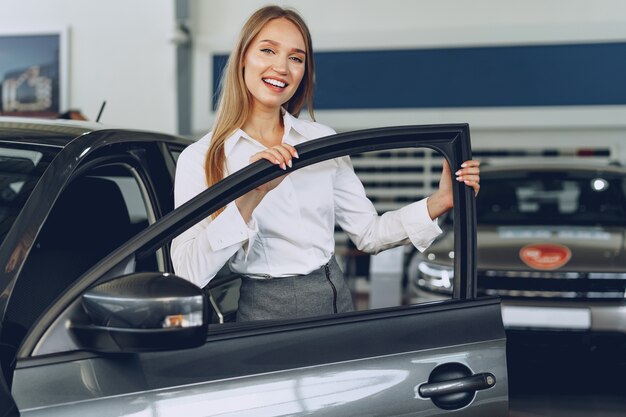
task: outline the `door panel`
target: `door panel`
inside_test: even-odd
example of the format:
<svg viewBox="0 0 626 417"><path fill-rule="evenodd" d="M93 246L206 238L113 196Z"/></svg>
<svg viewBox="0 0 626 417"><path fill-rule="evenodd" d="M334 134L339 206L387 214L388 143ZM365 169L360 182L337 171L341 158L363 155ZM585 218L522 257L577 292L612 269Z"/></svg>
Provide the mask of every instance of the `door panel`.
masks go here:
<svg viewBox="0 0 626 417"><path fill-rule="evenodd" d="M467 366L474 373L490 372L495 376L496 385L486 390L477 392L471 406L462 415L506 415L508 385L505 361L505 341L498 302L493 300L459 302L449 305L426 305L403 309L355 314L339 319L318 320L316 327L309 321L262 327L227 325L210 336L205 346L193 350L140 354L134 359L129 357L93 358L64 362L58 357L55 365L45 364L42 360L22 361L15 374L13 392L23 415L38 415L37 408L44 407L47 415L124 415L136 412L146 415L238 415L308 415L313 411L335 416L370 415L374 416L415 415L436 410L432 401L416 394L419 386L427 381L434 368L445 363L458 363Z"/></svg>

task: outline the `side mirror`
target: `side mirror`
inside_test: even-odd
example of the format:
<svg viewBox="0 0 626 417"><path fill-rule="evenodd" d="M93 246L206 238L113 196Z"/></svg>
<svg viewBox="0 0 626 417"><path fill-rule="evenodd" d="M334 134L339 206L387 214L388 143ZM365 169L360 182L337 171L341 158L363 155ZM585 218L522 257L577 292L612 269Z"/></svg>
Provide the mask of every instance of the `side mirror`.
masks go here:
<svg viewBox="0 0 626 417"><path fill-rule="evenodd" d="M134 273L95 286L82 295L82 303L85 315L78 319L72 320L70 327L74 338L82 348L102 352L135 352L180 349L196 347L205 343L208 329L208 300L201 288L173 274L152 273Z"/></svg>

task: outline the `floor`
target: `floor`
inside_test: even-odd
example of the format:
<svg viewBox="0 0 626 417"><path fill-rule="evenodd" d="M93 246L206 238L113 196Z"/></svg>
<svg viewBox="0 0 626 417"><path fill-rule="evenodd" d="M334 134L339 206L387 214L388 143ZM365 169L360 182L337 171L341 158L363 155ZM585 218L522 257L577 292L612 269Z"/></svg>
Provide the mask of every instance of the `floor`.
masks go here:
<svg viewBox="0 0 626 417"><path fill-rule="evenodd" d="M626 417L626 344L623 337L610 336L592 337L587 334L571 334L567 335L508 333L508 352L510 417Z"/></svg>

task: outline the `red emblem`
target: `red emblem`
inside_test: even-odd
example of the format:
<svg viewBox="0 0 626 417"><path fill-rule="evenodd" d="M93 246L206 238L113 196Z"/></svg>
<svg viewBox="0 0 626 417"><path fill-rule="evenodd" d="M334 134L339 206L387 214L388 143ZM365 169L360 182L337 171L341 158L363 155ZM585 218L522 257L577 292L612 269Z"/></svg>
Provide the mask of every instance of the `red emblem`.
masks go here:
<svg viewBox="0 0 626 417"><path fill-rule="evenodd" d="M532 244L524 247L520 250L519 255L522 261L531 268L539 270L552 270L560 268L568 262L571 258L571 253L570 249L564 246L555 244Z"/></svg>

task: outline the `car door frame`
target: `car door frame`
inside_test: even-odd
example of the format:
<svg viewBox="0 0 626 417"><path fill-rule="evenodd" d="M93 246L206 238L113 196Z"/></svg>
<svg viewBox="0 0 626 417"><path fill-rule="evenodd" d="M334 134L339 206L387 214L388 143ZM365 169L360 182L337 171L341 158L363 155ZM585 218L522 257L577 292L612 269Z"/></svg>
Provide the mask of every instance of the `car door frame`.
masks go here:
<svg viewBox="0 0 626 417"><path fill-rule="evenodd" d="M268 161L260 160L234 173L174 210L121 246L84 274L75 285L65 293L49 311L54 318L65 308L91 286L100 282L107 272L122 262L132 253L140 254L155 250L176 235L200 221L211 213L258 186L285 174ZM437 125L397 126L342 133L309 141L297 147L300 158L293 161L293 169L302 168L323 160L357 153L406 147L426 147L442 153L451 167L459 167L461 162L472 158L468 124L444 124ZM455 253L468 254L460 259L455 259L453 298L463 300L476 298L476 273L475 196L468 188L456 183L453 187L454 213ZM53 318L45 318L30 331L40 336ZM31 339L19 349L23 353L32 351L36 342Z"/></svg>
<svg viewBox="0 0 626 417"><path fill-rule="evenodd" d="M220 207L261 184L284 174L273 165L263 159L228 177L152 225L120 247L96 265L89 271L49 309L45 316L31 329L20 349L18 357L27 357L47 327L63 310L90 286L107 280L106 273L133 253L150 252L161 246L174 235L189 227ZM462 161L472 158L469 143L469 127L465 124L452 125L409 126L374 129L340 134L308 142L298 147L300 159L294 161L294 170L320 161L349 154L371 151L407 147L426 147L442 153L452 167L458 167ZM471 189L461 184L453 186L455 229L455 252L466 254L455 259L454 298L461 301L474 299L476 292L476 259L475 213L474 196ZM387 308L384 314L403 316L401 308ZM455 310L454 302L450 302L450 310ZM436 306L433 311L448 309ZM482 304L495 304L492 299Z"/></svg>

